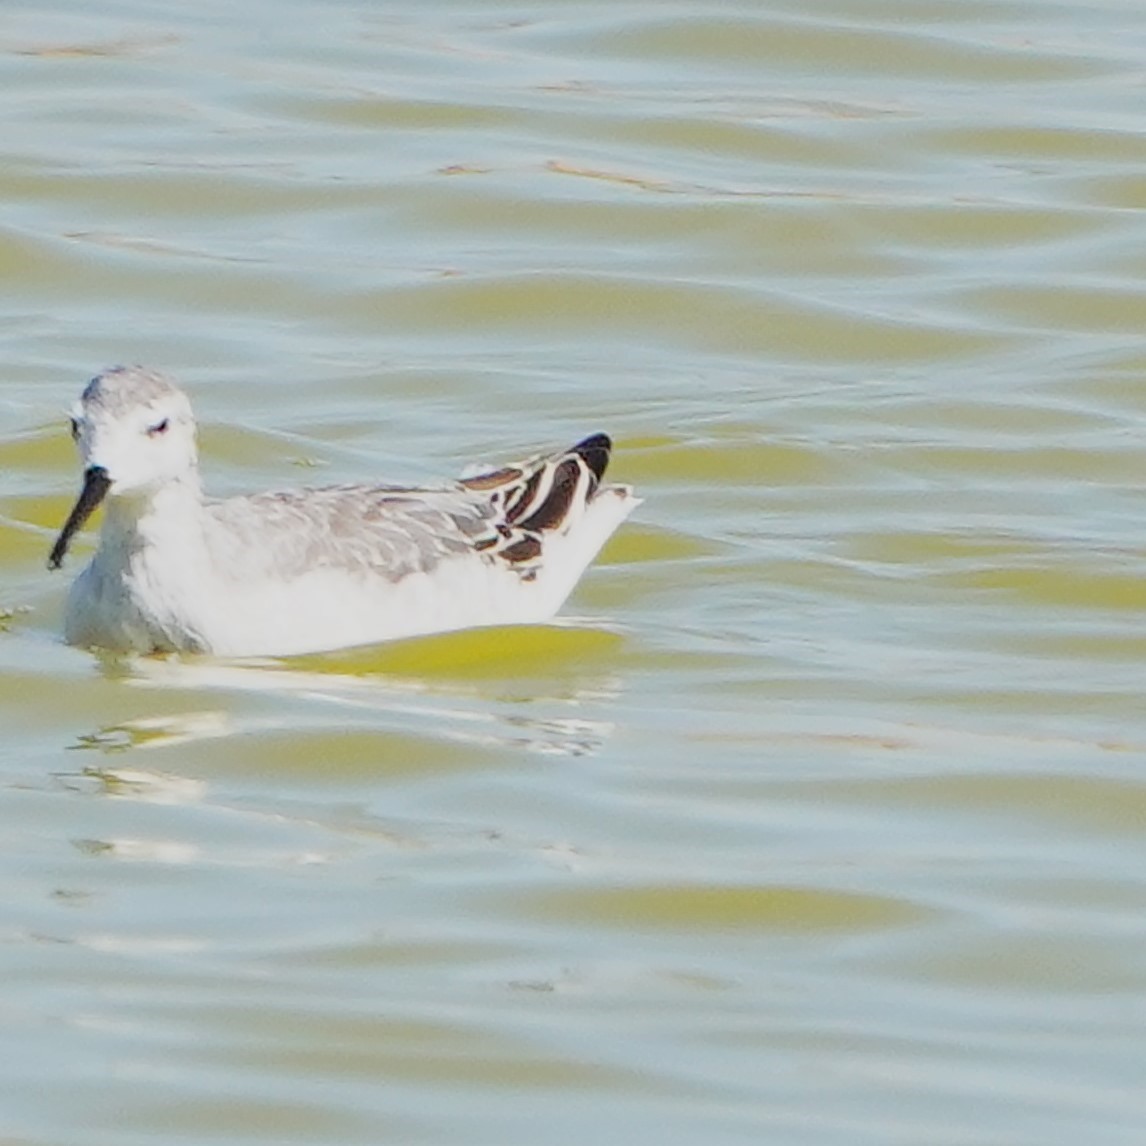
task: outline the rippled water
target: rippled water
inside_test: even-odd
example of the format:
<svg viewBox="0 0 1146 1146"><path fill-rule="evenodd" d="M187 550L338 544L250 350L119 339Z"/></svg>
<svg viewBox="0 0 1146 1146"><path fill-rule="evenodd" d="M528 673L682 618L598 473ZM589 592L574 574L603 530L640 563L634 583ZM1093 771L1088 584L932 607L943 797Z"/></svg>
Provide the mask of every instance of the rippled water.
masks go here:
<svg viewBox="0 0 1146 1146"><path fill-rule="evenodd" d="M1144 1038L1146 518L1142 78L1146 9L1128 0L644 4L291 2L187 5L59 2L7 12L0 35L0 325L0 875L7 893L0 921L0 1138L29 1146L181 1142L1016 1144L1141 1142ZM43 564L78 483L61 413L90 373L121 360L172 370L194 395L209 485L216 492L312 482L421 478L602 428L618 438L615 472L648 499L577 592L563 626L471 633L276 663L100 658L58 640L64 579Z"/></svg>

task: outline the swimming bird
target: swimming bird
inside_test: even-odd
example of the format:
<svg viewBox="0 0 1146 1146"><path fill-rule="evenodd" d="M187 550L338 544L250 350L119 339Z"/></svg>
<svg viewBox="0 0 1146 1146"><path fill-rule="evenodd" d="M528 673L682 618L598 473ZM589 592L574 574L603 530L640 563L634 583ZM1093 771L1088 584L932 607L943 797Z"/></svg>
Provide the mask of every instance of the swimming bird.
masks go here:
<svg viewBox="0 0 1146 1146"><path fill-rule="evenodd" d="M74 535L102 502L105 510L96 553L70 587L64 637L71 644L121 651L203 653L224 656L292 655L478 626L541 622L553 617L604 543L639 502L628 486L601 484L612 446L607 434L593 434L569 448L434 486L346 485L264 492L218 500L205 497L199 473L195 421L187 395L161 373L137 366L111 368L89 381L72 413L71 427L83 464L83 488L50 554L49 568L60 568Z"/></svg>

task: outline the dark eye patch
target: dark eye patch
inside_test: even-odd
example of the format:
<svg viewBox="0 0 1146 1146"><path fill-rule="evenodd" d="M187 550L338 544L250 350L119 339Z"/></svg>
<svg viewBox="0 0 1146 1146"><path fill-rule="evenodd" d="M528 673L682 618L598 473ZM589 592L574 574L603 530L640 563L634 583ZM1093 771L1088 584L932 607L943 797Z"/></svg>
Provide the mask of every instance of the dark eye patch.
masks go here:
<svg viewBox="0 0 1146 1146"><path fill-rule="evenodd" d="M169 419L165 418L164 419L148 428L147 432L150 437L156 437L161 436L167 432L169 428Z"/></svg>
<svg viewBox="0 0 1146 1146"><path fill-rule="evenodd" d="M71 437L74 441L78 440L80 433L80 428L78 420L73 417L69 419Z"/></svg>

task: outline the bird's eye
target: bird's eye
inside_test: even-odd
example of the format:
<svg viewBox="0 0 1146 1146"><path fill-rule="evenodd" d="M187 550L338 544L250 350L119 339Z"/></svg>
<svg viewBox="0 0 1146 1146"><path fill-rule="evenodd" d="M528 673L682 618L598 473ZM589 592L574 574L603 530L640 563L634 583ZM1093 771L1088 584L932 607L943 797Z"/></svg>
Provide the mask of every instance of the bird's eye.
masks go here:
<svg viewBox="0 0 1146 1146"><path fill-rule="evenodd" d="M73 417L69 419L70 427L70 433L73 441L78 441L80 434L80 428L78 420Z"/></svg>
<svg viewBox="0 0 1146 1146"><path fill-rule="evenodd" d="M149 437L155 438L163 435L169 430L169 420L166 418L148 428L147 432Z"/></svg>

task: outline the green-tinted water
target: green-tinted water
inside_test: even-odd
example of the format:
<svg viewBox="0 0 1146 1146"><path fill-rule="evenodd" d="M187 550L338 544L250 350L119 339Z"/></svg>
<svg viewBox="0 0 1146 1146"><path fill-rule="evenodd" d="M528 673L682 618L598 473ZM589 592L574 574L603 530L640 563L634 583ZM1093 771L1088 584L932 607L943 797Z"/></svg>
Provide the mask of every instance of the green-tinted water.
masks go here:
<svg viewBox="0 0 1146 1146"><path fill-rule="evenodd" d="M7 13L0 34L0 324L0 779L0 977L0 1139L30 1146L144 1143L800 1143L808 1146L1138 1143L1146 1129L1146 942L1146 625L1142 66L1146 10L1128 0L654 4L285 2L87 5L66 0ZM208 483L215 492L314 482L421 478L602 428L617 437L616 477L636 483L648 501L575 595L568 626L466 634L273 664L97 658L58 641L64 579L43 564L78 482L62 413L94 370L138 360L176 373L197 402Z"/></svg>

